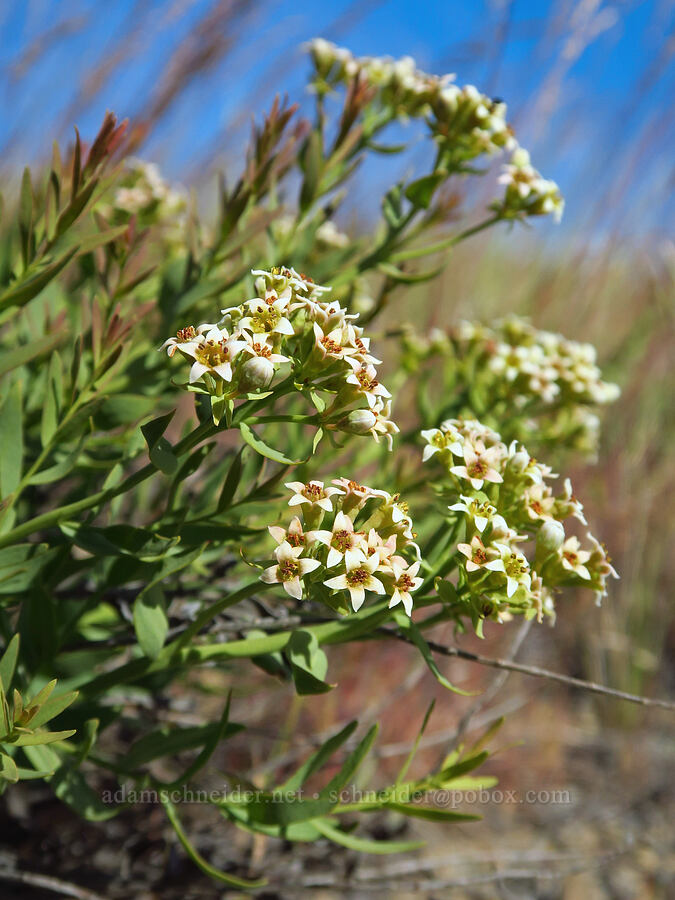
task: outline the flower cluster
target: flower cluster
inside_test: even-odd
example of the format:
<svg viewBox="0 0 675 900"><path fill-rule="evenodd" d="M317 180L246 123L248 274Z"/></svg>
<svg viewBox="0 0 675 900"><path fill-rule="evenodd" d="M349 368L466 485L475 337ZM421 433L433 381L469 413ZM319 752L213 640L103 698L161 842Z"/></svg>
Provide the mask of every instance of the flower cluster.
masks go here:
<svg viewBox="0 0 675 900"><path fill-rule="evenodd" d="M136 159L128 161L127 170L121 180L121 185L114 194L113 205L114 209L123 213L140 216L145 219L156 221L170 220L183 215L187 207L186 197L184 192L169 185L163 178L156 164Z"/></svg>
<svg viewBox="0 0 675 900"><path fill-rule="evenodd" d="M406 57L397 60L387 57L354 57L349 50L336 46L320 37L309 43L308 47L315 69L314 88L323 92L357 79L370 89L376 102L397 116L408 118L425 118L436 141L450 153L446 162L461 163L485 153L490 153L514 146L512 131L506 121L506 107L503 102L489 98L472 85L461 87L454 84L454 75L437 76L428 74L417 68L414 59Z"/></svg>
<svg viewBox="0 0 675 900"><path fill-rule="evenodd" d="M491 411L499 413L508 408L510 436L529 441L534 434L538 441L570 446L589 452L596 450L599 421L595 410L616 400L620 389L614 384L605 382L597 365L595 348L590 344L570 340L559 334L535 329L527 319L513 316L497 321L490 327L478 323L464 322L448 333L436 329L426 338L408 332L404 337L404 364L412 370L424 360L440 356L447 360L447 370L457 387L470 386L476 413L482 416Z"/></svg>
<svg viewBox="0 0 675 900"><path fill-rule="evenodd" d="M292 389L308 392L319 413L320 424L327 430L370 435L378 442L383 437L390 449L397 427L390 417L390 393L378 380L375 366L381 362L370 353L370 340L356 323L358 314L349 314L337 302L323 299L331 291L292 269L276 268L269 271L253 270L257 296L238 306L222 310L223 317L219 323L185 327L163 344L170 356L178 352L192 363L186 388L211 395L213 408L220 402L232 403L238 397L259 398L270 389L280 368L292 373ZM329 395L325 401L318 393Z"/></svg>
<svg viewBox="0 0 675 900"><path fill-rule="evenodd" d="M285 485L293 493L288 504L300 514L293 517L287 527L270 526L269 531L277 544L274 563L263 571L260 578L267 583L280 584L291 597L299 600L305 594L343 612L348 612L347 596L354 612L363 605L367 592L388 597L390 608L402 604L408 616L412 610L412 593L421 585L419 552L406 505L386 491L372 489L345 478L338 478L328 487L322 481L290 482Z"/></svg>
<svg viewBox="0 0 675 900"><path fill-rule="evenodd" d="M522 218L527 216L551 214L556 222L560 221L564 207L564 201L557 184L551 180L544 179L530 163L529 153L523 148L518 147L513 152L510 163L503 167L503 173L497 180L506 187L503 198L494 202L491 207L504 218Z"/></svg>
<svg viewBox="0 0 675 900"><path fill-rule="evenodd" d="M476 420L451 419L442 423L440 427L421 432L426 442L422 460L437 459L447 474L441 492L447 502L456 528L464 526L465 540L457 545L461 587L468 591L475 620L490 617L500 620L513 612L541 618L554 615L553 593L563 585L580 585L593 589L598 603L605 594L607 577L616 575L602 546L588 533L589 548L582 548L577 536L568 533L567 520L574 519L586 526L582 505L574 495L569 479L565 480L561 491L556 493L548 482L557 477L548 466L536 461L515 440L508 448L496 432Z"/></svg>

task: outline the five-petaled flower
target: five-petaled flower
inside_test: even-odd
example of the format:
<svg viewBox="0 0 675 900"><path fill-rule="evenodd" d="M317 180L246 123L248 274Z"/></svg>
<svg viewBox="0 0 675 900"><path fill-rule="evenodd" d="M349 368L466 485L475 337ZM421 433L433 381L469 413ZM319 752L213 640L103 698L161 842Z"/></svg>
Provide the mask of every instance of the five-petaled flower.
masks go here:
<svg viewBox="0 0 675 900"><path fill-rule="evenodd" d="M366 590L379 594L386 594L383 583L373 574L379 566L379 556L377 552L364 560L359 560L352 566L347 565L345 573L325 581L324 584L328 587L336 590L345 589L349 591L352 606L355 612L363 605Z"/></svg>
<svg viewBox="0 0 675 900"><path fill-rule="evenodd" d="M277 563L265 569L260 576L261 580L266 583L276 583L281 584L286 592L292 597L298 600L302 598L302 589L301 578L313 571L321 565L317 559L300 558L303 551L303 546L294 547L285 540L277 548L275 552Z"/></svg>

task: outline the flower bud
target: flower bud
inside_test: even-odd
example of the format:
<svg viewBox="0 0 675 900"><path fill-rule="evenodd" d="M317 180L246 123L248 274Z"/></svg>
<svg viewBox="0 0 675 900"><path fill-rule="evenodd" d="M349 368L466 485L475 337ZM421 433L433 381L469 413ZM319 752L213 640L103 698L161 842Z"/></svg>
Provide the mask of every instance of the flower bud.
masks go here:
<svg viewBox="0 0 675 900"><path fill-rule="evenodd" d="M263 389L269 386L274 374L274 367L271 361L263 357L252 357L243 364L240 377L240 386L245 390Z"/></svg>
<svg viewBox="0 0 675 900"><path fill-rule="evenodd" d="M358 409L351 412L337 423L337 428L342 431L359 435L364 435L370 432L377 422L377 417L373 412L367 409Z"/></svg>
<svg viewBox="0 0 675 900"><path fill-rule="evenodd" d="M549 553L556 552L562 545L565 539L565 533L563 525L559 522L555 520L546 520L541 526L537 534L537 549Z"/></svg>

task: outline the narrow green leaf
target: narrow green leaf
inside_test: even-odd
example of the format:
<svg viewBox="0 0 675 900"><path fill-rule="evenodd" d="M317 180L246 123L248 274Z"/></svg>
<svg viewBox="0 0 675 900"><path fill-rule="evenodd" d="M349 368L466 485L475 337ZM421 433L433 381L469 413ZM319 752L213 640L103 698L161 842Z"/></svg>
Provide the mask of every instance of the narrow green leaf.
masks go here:
<svg viewBox="0 0 675 900"><path fill-rule="evenodd" d="M410 183L405 190L405 196L415 207L427 209L430 204L436 189L447 177L447 173L443 172L435 172L420 178Z"/></svg>
<svg viewBox="0 0 675 900"><path fill-rule="evenodd" d="M179 778L163 786L168 789L174 789L189 781L198 772L204 767L213 754L218 745L225 735L228 725L231 700L231 690L228 695L225 707L218 724L211 735L207 740L198 756Z"/></svg>
<svg viewBox="0 0 675 900"><path fill-rule="evenodd" d="M150 459L156 467L166 474L173 474L178 466L178 461L169 442L162 436L175 414L175 409L169 413L153 420L140 427L148 447Z"/></svg>
<svg viewBox="0 0 675 900"><path fill-rule="evenodd" d="M19 225L21 237L22 253L23 262L25 268L29 265L32 255L31 248L33 232L33 192L30 171L27 166L24 170L22 179L19 206Z"/></svg>
<svg viewBox="0 0 675 900"><path fill-rule="evenodd" d="M381 855L401 853L419 849L425 846L425 842L413 841L406 842L384 841L378 841L362 838L343 831L333 825L325 819L317 819L312 823L323 836L336 843L355 851Z"/></svg>
<svg viewBox="0 0 675 900"><path fill-rule="evenodd" d="M138 642L146 656L152 659L156 659L164 645L168 631L168 620L165 609L164 594L159 585L154 585L149 588L144 589L137 597L134 603L133 613L134 626Z"/></svg>
<svg viewBox="0 0 675 900"><path fill-rule="evenodd" d="M219 513L228 508L233 500L238 486L240 482L242 470L242 456L245 448L242 448L233 458L220 494L217 506L217 512Z"/></svg>
<svg viewBox="0 0 675 900"><path fill-rule="evenodd" d="M12 494L19 484L21 479L23 456L22 400L21 391L21 382L16 382L10 390L0 411L0 496L7 497Z"/></svg>
<svg viewBox="0 0 675 900"><path fill-rule="evenodd" d="M394 618L399 627L404 633L408 635L423 657L428 667L439 683L452 692L465 696L475 696L476 692L465 691L451 684L447 678L440 672L429 647L421 632L409 617L402 613L395 611Z"/></svg>
<svg viewBox="0 0 675 900"><path fill-rule="evenodd" d="M395 782L397 786L401 784L407 773L417 751L421 740L435 705L435 699L433 699L429 705L426 712L420 729L417 735L413 745L397 777Z"/></svg>
<svg viewBox="0 0 675 900"><path fill-rule="evenodd" d="M244 440L250 446L259 454L274 461L287 465L297 465L302 461L296 461L288 458L282 453L270 447L258 437L248 425L242 422L239 427L241 435Z"/></svg>
<svg viewBox="0 0 675 900"><path fill-rule="evenodd" d="M357 720L353 720L339 732L328 740L297 769L295 773L279 788L280 791L290 793L297 792L305 783L314 772L319 770L328 759L351 737L358 725Z"/></svg>
<svg viewBox="0 0 675 900"><path fill-rule="evenodd" d="M65 333L55 333L46 335L19 346L11 350L2 350L0 357L0 376L48 353L65 339Z"/></svg>
<svg viewBox="0 0 675 900"><path fill-rule="evenodd" d="M242 725L228 721L223 729L222 723L210 723L206 725L185 727L173 727L165 726L139 739L124 756L123 762L126 770L133 771L159 758L166 756L171 756L200 747L206 746L219 734L221 739L230 737L244 729Z"/></svg>
<svg viewBox="0 0 675 900"><path fill-rule="evenodd" d="M15 746L34 746L52 743L67 739L76 733L74 729L55 732L37 732L29 734L25 734L21 735L12 742Z"/></svg>
<svg viewBox="0 0 675 900"><path fill-rule="evenodd" d="M324 681L327 669L327 658L325 653L320 647L316 636L307 630L296 630L291 636L285 651L289 661L297 693L301 695L321 694L332 690L335 686Z"/></svg>
<svg viewBox="0 0 675 900"><path fill-rule="evenodd" d="M15 669L18 656L20 642L20 638L19 634L15 634L10 641L0 659L0 684L6 691L10 688Z"/></svg>
<svg viewBox="0 0 675 900"><path fill-rule="evenodd" d="M15 761L8 755L0 752L0 778L4 779L9 782L14 783L19 780L19 775Z"/></svg>
<svg viewBox="0 0 675 900"><path fill-rule="evenodd" d="M61 271L71 260L77 252L77 246L66 252L54 262L42 269L36 274L26 279L21 280L10 286L0 297L0 310L13 307L22 307L41 292Z"/></svg>
<svg viewBox="0 0 675 900"><path fill-rule="evenodd" d="M51 357L42 411L40 435L43 448L47 446L56 432L57 428L63 388L62 379L61 360L56 350Z"/></svg>
<svg viewBox="0 0 675 900"><path fill-rule="evenodd" d="M160 797L170 822L180 842L188 855L201 871L213 878L232 887L247 889L262 887L267 883L265 879L250 881L227 874L209 864L192 845L183 830L175 809L169 799L160 792Z"/></svg>
<svg viewBox="0 0 675 900"><path fill-rule="evenodd" d="M78 695L78 691L71 691L52 697L42 704L36 715L31 718L30 723L30 728L37 728L43 725L57 716L75 701Z"/></svg>
<svg viewBox="0 0 675 900"><path fill-rule="evenodd" d="M481 816L444 809L419 805L393 802L386 802L385 807L393 811L398 812L408 817L418 818L433 821L476 821L481 819Z"/></svg>

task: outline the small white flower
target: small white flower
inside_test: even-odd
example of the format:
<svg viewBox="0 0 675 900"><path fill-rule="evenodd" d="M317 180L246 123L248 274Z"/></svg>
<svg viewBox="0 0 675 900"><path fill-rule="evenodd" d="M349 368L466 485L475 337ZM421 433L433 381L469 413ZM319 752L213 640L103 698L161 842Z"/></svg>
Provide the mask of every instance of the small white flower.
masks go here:
<svg viewBox="0 0 675 900"><path fill-rule="evenodd" d="M314 532L315 539L329 547L326 566L332 568L344 560L348 569L353 568L366 558L366 548L365 535L361 532L356 532L351 518L342 512L338 512L335 518L332 531L324 530L318 530Z"/></svg>
<svg viewBox="0 0 675 900"><path fill-rule="evenodd" d="M470 543L461 543L456 546L459 552L465 556L468 560L465 565L467 572L474 572L483 568L492 571L504 571L504 566L498 549L491 545L485 546L479 536L475 534Z"/></svg>
<svg viewBox="0 0 675 900"><path fill-rule="evenodd" d="M501 483L503 479L497 468L502 463L502 450L496 446L486 448L480 440L474 444L466 443L463 449L464 465L450 467L450 472L461 478L468 479L474 489L479 490L483 487L484 482Z"/></svg>
<svg viewBox="0 0 675 900"><path fill-rule="evenodd" d="M189 378L191 384L207 373L217 376L226 381L232 381L232 361L246 345L245 341L230 337L226 331L214 326L204 335L197 335L196 339L180 347L181 351L195 360L191 368Z"/></svg>
<svg viewBox="0 0 675 900"><path fill-rule="evenodd" d="M330 487L324 488L324 483L319 481L311 481L305 484L301 482L294 482L286 483L285 486L294 492L289 502L288 506L294 506L304 504L309 504L311 508L315 506L329 512L333 511L333 505L330 498L335 495L341 495L342 491L336 487Z"/></svg>
<svg viewBox="0 0 675 900"><path fill-rule="evenodd" d="M368 558L358 561L356 565L347 568L346 573L327 580L323 583L332 590L348 589L353 609L357 611L363 605L366 590L379 594L386 594L384 586L380 580L373 575L379 564L379 556L377 552Z"/></svg>
<svg viewBox="0 0 675 900"><path fill-rule="evenodd" d="M591 580L591 575L585 564L591 559L591 553L580 549L580 542L576 536L572 536L563 543L560 549L562 566L567 570L586 580Z"/></svg>
<svg viewBox="0 0 675 900"><path fill-rule="evenodd" d="M302 598L302 585L300 579L321 565L316 559L299 558L303 550L302 546L293 547L287 542L283 542L277 548L275 552L277 563L263 571L259 579L266 583L280 583L289 595L298 600Z"/></svg>
<svg viewBox="0 0 675 900"><path fill-rule="evenodd" d="M348 374L345 380L348 383L355 386L358 392L364 396L368 404L371 408L376 406L378 402L378 397L390 398L391 394L377 379L377 372L373 365L361 365Z"/></svg>
<svg viewBox="0 0 675 900"><path fill-rule="evenodd" d="M501 532L508 532L508 527L506 521L497 511L495 507L488 503L464 495L460 495L460 501L448 507L451 511L460 511L465 513L472 518L478 531L482 534L489 521L493 527Z"/></svg>
<svg viewBox="0 0 675 900"><path fill-rule="evenodd" d="M411 592L417 590L423 582L423 578L416 577L421 564L418 560L410 565L401 557L394 557L391 566L395 581L393 591L389 605L390 609L402 602L406 615L411 616L413 603Z"/></svg>
<svg viewBox="0 0 675 900"><path fill-rule="evenodd" d="M278 544L286 542L293 547L304 547L312 544L317 540L316 531L304 532L300 519L296 515L291 521L287 530L280 526L268 526L268 530L271 535Z"/></svg>

